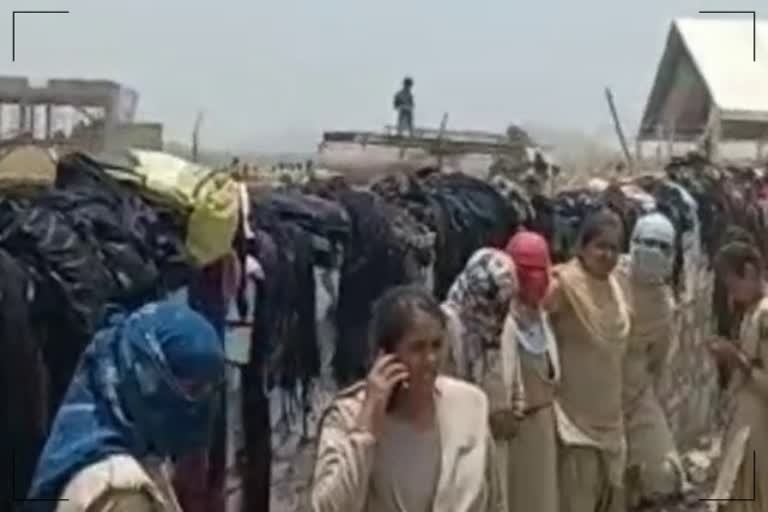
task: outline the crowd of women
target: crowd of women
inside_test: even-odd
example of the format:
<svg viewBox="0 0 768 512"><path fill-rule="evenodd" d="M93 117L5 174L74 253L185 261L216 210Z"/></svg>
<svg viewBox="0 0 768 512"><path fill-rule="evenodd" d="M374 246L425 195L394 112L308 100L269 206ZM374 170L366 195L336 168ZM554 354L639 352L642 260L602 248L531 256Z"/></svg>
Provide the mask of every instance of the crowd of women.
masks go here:
<svg viewBox="0 0 768 512"><path fill-rule="evenodd" d="M342 391L328 410L323 421L311 495L311 509L325 512L348 511L594 511L656 509L673 504L690 487L653 385L671 341L674 304L668 283L673 269L675 229L665 216L656 212L640 217L631 235L629 256L619 257L625 232L618 216L606 210L591 215L582 226L575 258L552 269L547 242L537 234L523 231L512 238L504 251L484 247L472 256L441 305L421 287L393 288L381 298L371 323L371 339L379 353L365 382ZM736 411L726 442L715 495L730 510L767 510L765 479L755 483L750 455L765 447L768 410L765 391L768 300L764 297L763 260L754 244L733 241L720 249L717 267L735 307L745 312L740 343L717 340L710 345L713 356L735 372L731 388ZM727 499L753 494L756 499L748 502Z"/></svg>
<svg viewBox="0 0 768 512"><path fill-rule="evenodd" d="M302 307L281 321L263 297L276 297L295 308L295 294L308 291L269 288L291 272L271 273L263 235L282 243L273 252L296 250L274 268L302 271L291 282L311 276L316 267L338 267L334 245L344 243L341 294L353 273L377 292L371 312L348 302L342 315L361 310L367 335L356 329L356 353L342 382L352 382L322 408L318 437L311 447L313 468L306 502L298 510L363 512L549 510L597 511L656 506L679 499L689 486L654 385L672 341L672 318L677 310L671 285L680 257L682 219L660 193L659 211L639 213L631 222L619 215L622 206L608 200L579 222L576 242L553 266L552 239L563 240L562 232L540 234L525 229L523 219L487 186L464 177L431 176L426 189L410 190L425 211L400 209L397 237L408 250L392 251L392 238L377 216L375 248L388 250L375 255L361 235L372 228L351 214L393 211L368 192L329 188L316 192L345 206L317 214L331 202L315 196L296 207L297 195L244 201L255 208L242 216L258 231L245 238L249 254L258 258L257 270L245 271L229 255L217 265L214 290L190 290L196 314L186 304L170 300L153 301L135 311L111 314L81 356L39 458L26 505L30 510L192 510L195 505L176 498L196 491L183 476L189 457L198 457L211 443L226 375L222 344L224 306L243 276L258 275L254 335L282 371L253 366L254 356L243 377L277 379L279 387L304 371L301 349L318 350L318 333L286 343L285 335L312 331L317 316ZM712 354L724 368L732 370L731 393L735 410L716 496L733 496L750 486L746 454L765 446L766 416L763 336L762 259L758 241L746 236L721 246L717 260L730 311L743 317L742 343L712 342ZM419 239L407 231L417 218L438 230L434 286L403 262L418 254ZM369 273L398 257L397 283ZM169 461L175 461L176 482L171 483ZM311 245L297 234L314 232ZM264 326L283 336L270 339ZM387 197L386 188L378 186L377 197ZM460 217L466 212L481 228ZM254 405L244 404L246 417ZM315 281L329 277L315 272Z"/></svg>
<svg viewBox="0 0 768 512"><path fill-rule="evenodd" d="M381 352L365 384L343 391L323 421L311 498L313 508L320 511L365 510L490 510L591 511L624 509L624 469L636 465L643 469L639 484L644 500L681 491L684 476L675 457L674 444L648 377L669 339L671 307L665 283L672 270L674 229L662 215L649 215L636 224L629 260L617 266L623 234L620 220L612 213L600 212L587 219L580 235L578 253L575 259L552 269L547 242L538 234L523 232L512 237L505 251L485 247L474 254L451 288L442 306L419 288L406 287L392 290L382 299L373 320L372 339ZM661 316L649 314L641 309L655 309Z"/></svg>
<svg viewBox="0 0 768 512"><path fill-rule="evenodd" d="M604 209L584 220L574 259L553 267L545 238L525 230L513 236L504 250L485 247L473 253L441 304L420 284L391 287L377 302L368 329L376 355L366 379L341 391L324 414L311 489L310 508L318 512L373 511L610 511L657 505L680 498L688 483L653 385L671 340L674 305L668 283L673 269L675 229L664 215L652 212L639 219L630 237L630 254L620 257L624 232L619 217ZM186 306L168 302L150 304L100 332L84 354L41 457L30 497L58 496L58 510L179 510L162 457L182 456L206 445L215 409L215 392L224 380L224 357L213 326ZM736 408L716 492L722 499L750 491L753 484L748 454L766 447L768 298L763 297L762 258L753 244L733 241L719 251L718 268L734 303L745 311L740 346L723 340L712 343L712 355L735 371L732 387ZM740 510L766 510L764 482L760 480L756 500ZM155 465L146 463L148 454L159 458Z"/></svg>

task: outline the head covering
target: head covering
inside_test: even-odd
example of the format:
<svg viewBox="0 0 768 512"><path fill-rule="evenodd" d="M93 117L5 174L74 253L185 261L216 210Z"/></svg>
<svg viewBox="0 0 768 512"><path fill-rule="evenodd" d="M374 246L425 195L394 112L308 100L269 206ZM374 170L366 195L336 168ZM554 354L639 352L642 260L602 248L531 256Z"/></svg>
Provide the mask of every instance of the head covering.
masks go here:
<svg viewBox="0 0 768 512"><path fill-rule="evenodd" d="M484 248L475 252L451 287L443 306L448 318L448 341L458 376L481 386L488 395L492 410L500 408L522 411L524 393L520 376L517 345L511 337L516 330L514 316L509 314L509 305L518 292L518 286L514 262L505 252L490 248Z"/></svg>
<svg viewBox="0 0 768 512"><path fill-rule="evenodd" d="M643 282L654 283L662 283L671 276L674 264L675 228L666 216L660 213L651 213L640 218L636 224L630 242L630 262L631 274L633 278Z"/></svg>
<svg viewBox="0 0 768 512"><path fill-rule="evenodd" d="M452 304L462 316L482 317L484 321L505 313L510 301L518 290L515 265L511 258L500 250L489 248L482 248L474 253L452 285L449 290L446 301ZM500 325L501 319L492 323Z"/></svg>
<svg viewBox="0 0 768 512"><path fill-rule="evenodd" d="M510 302L517 292L518 288L515 266L511 258L504 252L496 249L484 248L475 252L449 290L445 304L455 312L463 327L463 345L466 353L465 360L470 363L483 357L486 348L490 346L498 347L499 337Z"/></svg>
<svg viewBox="0 0 768 512"><path fill-rule="evenodd" d="M186 305L172 302L150 303L132 314L111 317L109 326L97 333L83 355L51 429L51 433L40 458L29 495L33 499L56 499L79 470L110 455L127 454L139 459L152 455L164 457L178 455L204 447L207 443L215 411L216 396L224 377L225 362L220 340L210 323ZM56 504L52 501L48 511Z"/></svg>
<svg viewBox="0 0 768 512"><path fill-rule="evenodd" d="M521 302L532 307L538 307L543 299L549 286L551 263L549 248L546 240L539 234L532 232L524 231L513 236L506 247L506 251L512 258L517 269L517 275L520 286L519 294Z"/></svg>

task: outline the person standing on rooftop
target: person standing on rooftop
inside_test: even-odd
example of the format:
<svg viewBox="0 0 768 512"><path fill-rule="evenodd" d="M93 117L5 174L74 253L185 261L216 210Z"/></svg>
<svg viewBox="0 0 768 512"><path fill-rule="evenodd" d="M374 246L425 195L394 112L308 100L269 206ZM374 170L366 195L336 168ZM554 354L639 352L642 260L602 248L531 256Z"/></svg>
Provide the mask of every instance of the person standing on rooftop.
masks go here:
<svg viewBox="0 0 768 512"><path fill-rule="evenodd" d="M403 85L401 90L396 93L394 100L394 107L398 114L397 131L398 135L402 135L405 130L413 137L413 122L414 100L412 91L413 85L413 79L407 76L403 81Z"/></svg>

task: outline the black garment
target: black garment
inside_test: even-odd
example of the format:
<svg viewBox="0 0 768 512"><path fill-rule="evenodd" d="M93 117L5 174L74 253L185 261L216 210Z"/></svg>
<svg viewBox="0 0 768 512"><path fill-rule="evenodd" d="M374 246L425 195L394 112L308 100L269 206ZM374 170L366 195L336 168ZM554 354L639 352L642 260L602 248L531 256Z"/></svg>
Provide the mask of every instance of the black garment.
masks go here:
<svg viewBox="0 0 768 512"><path fill-rule="evenodd" d="M115 295L111 298L130 308L157 299L165 293L183 286L191 278L191 269L187 260L184 244L186 219L164 207L147 202L130 185L119 182L105 172L104 165L82 154L73 154L62 158L57 167L56 191L41 199L44 203L67 215L81 233L86 233L97 248L115 282Z"/></svg>
<svg viewBox="0 0 768 512"><path fill-rule="evenodd" d="M35 284L23 266L4 250L0 249L0 324L0 451L3 461L0 465L0 503L9 505L14 497L18 498L26 495L34 473L36 462L44 444L47 427L47 399L45 387L45 371L41 351L42 333L34 327L40 323L33 317L31 301L34 297Z"/></svg>
<svg viewBox="0 0 768 512"><path fill-rule="evenodd" d="M435 235L435 295L442 298L473 252L482 247L503 247L509 238L521 223L514 206L505 200L503 196L490 185L478 179L461 174L444 174L432 169L426 169L413 176L402 174L389 176L374 184L370 189L392 205L403 209Z"/></svg>
<svg viewBox="0 0 768 512"><path fill-rule="evenodd" d="M0 202L0 244L36 273L36 281L41 284L36 300L38 307L51 312L59 311L68 327L67 331L77 338L88 337L101 322L103 314L103 306L113 290L113 282L96 249L87 239L88 233L79 233L68 217L52 208L22 200L3 198Z"/></svg>

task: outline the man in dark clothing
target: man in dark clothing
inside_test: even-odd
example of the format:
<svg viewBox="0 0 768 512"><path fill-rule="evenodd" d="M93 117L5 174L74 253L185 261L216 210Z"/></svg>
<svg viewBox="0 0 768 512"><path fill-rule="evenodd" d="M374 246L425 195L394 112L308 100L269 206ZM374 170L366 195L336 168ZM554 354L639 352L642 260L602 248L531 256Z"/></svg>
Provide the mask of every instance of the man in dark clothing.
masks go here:
<svg viewBox="0 0 768 512"><path fill-rule="evenodd" d="M406 77L403 82L403 88L395 95L394 102L394 107L398 113L397 131L398 135L402 135L405 130L413 137L413 120L414 100L412 92L413 81L410 77Z"/></svg>

